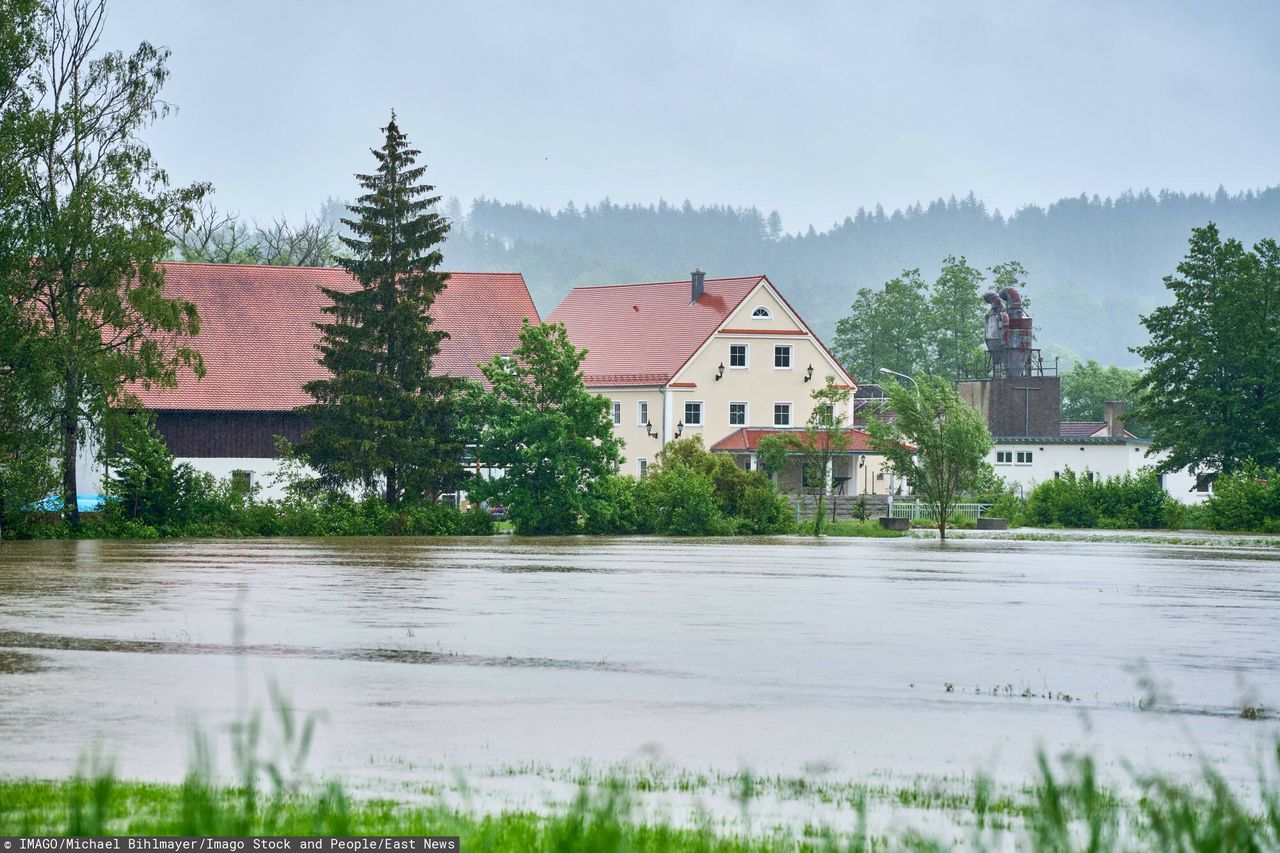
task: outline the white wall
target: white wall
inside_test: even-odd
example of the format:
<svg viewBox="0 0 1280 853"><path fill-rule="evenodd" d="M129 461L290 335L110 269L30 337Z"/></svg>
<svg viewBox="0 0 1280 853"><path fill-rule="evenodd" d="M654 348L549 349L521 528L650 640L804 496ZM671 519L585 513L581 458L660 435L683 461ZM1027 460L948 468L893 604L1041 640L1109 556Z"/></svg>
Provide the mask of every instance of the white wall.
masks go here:
<svg viewBox="0 0 1280 853"><path fill-rule="evenodd" d="M1149 443L1136 440L1127 440L1122 443L1061 443L1011 442L998 440L987 459L998 475L1027 494L1038 484L1069 468L1078 474L1088 470L1103 478L1137 472L1158 463L1160 456L1147 456ZM1184 503L1201 503L1208 494L1194 491L1195 479L1186 469L1163 476L1165 488L1173 498ZM1013 463L998 463L997 452L1013 453ZM1019 453L1031 453L1031 461L1021 463L1017 461Z"/></svg>

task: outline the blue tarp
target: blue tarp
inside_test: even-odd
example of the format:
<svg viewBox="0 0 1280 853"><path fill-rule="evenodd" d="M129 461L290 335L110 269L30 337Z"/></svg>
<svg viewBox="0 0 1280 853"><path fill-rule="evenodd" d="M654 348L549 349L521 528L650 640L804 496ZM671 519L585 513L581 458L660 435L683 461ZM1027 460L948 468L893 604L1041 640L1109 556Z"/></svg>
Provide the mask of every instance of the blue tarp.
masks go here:
<svg viewBox="0 0 1280 853"><path fill-rule="evenodd" d="M101 508L106 499L102 494L77 494L77 506L80 512L96 511ZM34 511L45 511L52 512L61 511L63 507L63 500L61 496L52 496L29 505L23 509Z"/></svg>

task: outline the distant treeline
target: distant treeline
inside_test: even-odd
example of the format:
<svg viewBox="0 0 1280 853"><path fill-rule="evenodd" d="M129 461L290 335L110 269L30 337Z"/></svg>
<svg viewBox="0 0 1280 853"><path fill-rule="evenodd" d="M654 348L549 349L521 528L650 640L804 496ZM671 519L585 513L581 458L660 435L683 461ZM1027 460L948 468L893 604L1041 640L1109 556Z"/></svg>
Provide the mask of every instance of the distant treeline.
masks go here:
<svg viewBox="0 0 1280 853"><path fill-rule="evenodd" d="M1128 348L1146 340L1138 318L1167 297L1162 282L1182 258L1189 229L1211 221L1246 243L1280 232L1280 186L1240 193L1127 192L1115 198L1081 197L1061 199L1045 208L1029 205L1006 217L971 194L896 211L862 209L827 229L788 233L779 215L749 207L617 204L609 200L579 208L571 203L559 212L483 198L475 200L467 212L455 199L445 211L456 224L444 248L446 268L464 270L514 270L523 272L541 311L549 311L574 285L682 278L697 265L713 276L767 273L824 338L831 339L836 321L846 315L858 287L877 287L909 267L933 276L947 255L962 255L981 270L1015 257L1029 270L1029 292L1039 343L1048 352L1096 359L1106 364L1137 365Z"/></svg>

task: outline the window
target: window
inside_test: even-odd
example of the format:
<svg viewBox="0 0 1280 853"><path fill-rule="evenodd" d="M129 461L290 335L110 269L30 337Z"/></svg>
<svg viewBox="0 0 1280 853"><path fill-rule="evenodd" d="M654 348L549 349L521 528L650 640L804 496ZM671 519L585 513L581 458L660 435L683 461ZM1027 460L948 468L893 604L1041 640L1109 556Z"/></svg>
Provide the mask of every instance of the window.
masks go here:
<svg viewBox="0 0 1280 853"><path fill-rule="evenodd" d="M248 470L236 469L231 472L231 488L234 493L247 493L251 491L253 487L253 472Z"/></svg>
<svg viewBox="0 0 1280 853"><path fill-rule="evenodd" d="M747 421L746 416L747 404L743 402L731 402L729 405L729 424L732 426L745 426Z"/></svg>
<svg viewBox="0 0 1280 853"><path fill-rule="evenodd" d="M1012 463L1013 454L1009 451L996 451L996 464L1008 464Z"/></svg>
<svg viewBox="0 0 1280 853"><path fill-rule="evenodd" d="M701 426L703 423L702 417L703 411L703 403L691 401L685 403L683 420L686 427L691 426Z"/></svg>
<svg viewBox="0 0 1280 853"><path fill-rule="evenodd" d="M817 422L823 425L831 425L834 420L834 412L832 404L822 404L815 407L814 413L817 417Z"/></svg>
<svg viewBox="0 0 1280 853"><path fill-rule="evenodd" d="M768 320L772 319L772 315L769 309L763 306L759 306L754 309L750 317L755 320Z"/></svg>
<svg viewBox="0 0 1280 853"><path fill-rule="evenodd" d="M730 367L737 368L745 368L748 366L747 357L747 344L734 344L730 346Z"/></svg>
<svg viewBox="0 0 1280 853"><path fill-rule="evenodd" d="M644 426L649 422L647 401L639 401L637 404L637 425Z"/></svg>
<svg viewBox="0 0 1280 853"><path fill-rule="evenodd" d="M647 468L648 466L647 459L643 458L639 458L637 461L637 476L642 479L647 475Z"/></svg>
<svg viewBox="0 0 1280 853"><path fill-rule="evenodd" d="M620 401L614 400L612 403L612 421L614 425L621 425L621 417L622 405Z"/></svg>
<svg viewBox="0 0 1280 853"><path fill-rule="evenodd" d="M774 358L775 368L780 369L791 369L791 353L792 347L789 345L776 345L774 348Z"/></svg>
<svg viewBox="0 0 1280 853"><path fill-rule="evenodd" d="M789 426L791 422L791 403L774 403L774 426Z"/></svg>
<svg viewBox="0 0 1280 853"><path fill-rule="evenodd" d="M1016 460L1017 464L1031 464L1033 460L1033 451L1019 451L1016 455Z"/></svg>

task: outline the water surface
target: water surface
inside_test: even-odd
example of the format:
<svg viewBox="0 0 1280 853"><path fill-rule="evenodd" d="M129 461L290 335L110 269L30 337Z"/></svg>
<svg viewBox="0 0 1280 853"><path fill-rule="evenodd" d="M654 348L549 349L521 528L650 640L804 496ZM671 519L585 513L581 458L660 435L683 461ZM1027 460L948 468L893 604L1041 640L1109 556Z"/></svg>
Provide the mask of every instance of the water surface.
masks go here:
<svg viewBox="0 0 1280 853"><path fill-rule="evenodd" d="M1252 758L1279 727L1239 718L1244 705L1280 708L1280 552L1264 549L1124 543L888 540L491 539L389 539L3 543L0 547L0 774L62 776L97 742L131 778L180 778L193 724L212 730L266 703L265 684L274 679L300 710L324 713L311 760L317 770L370 780L402 779L427 766L481 770L659 759L671 766L800 774L817 768L844 776L989 773L1014 781L1029 771L1035 748L1093 750L1114 768L1122 757L1143 766L1182 766L1203 754L1236 779L1252 778Z"/></svg>

